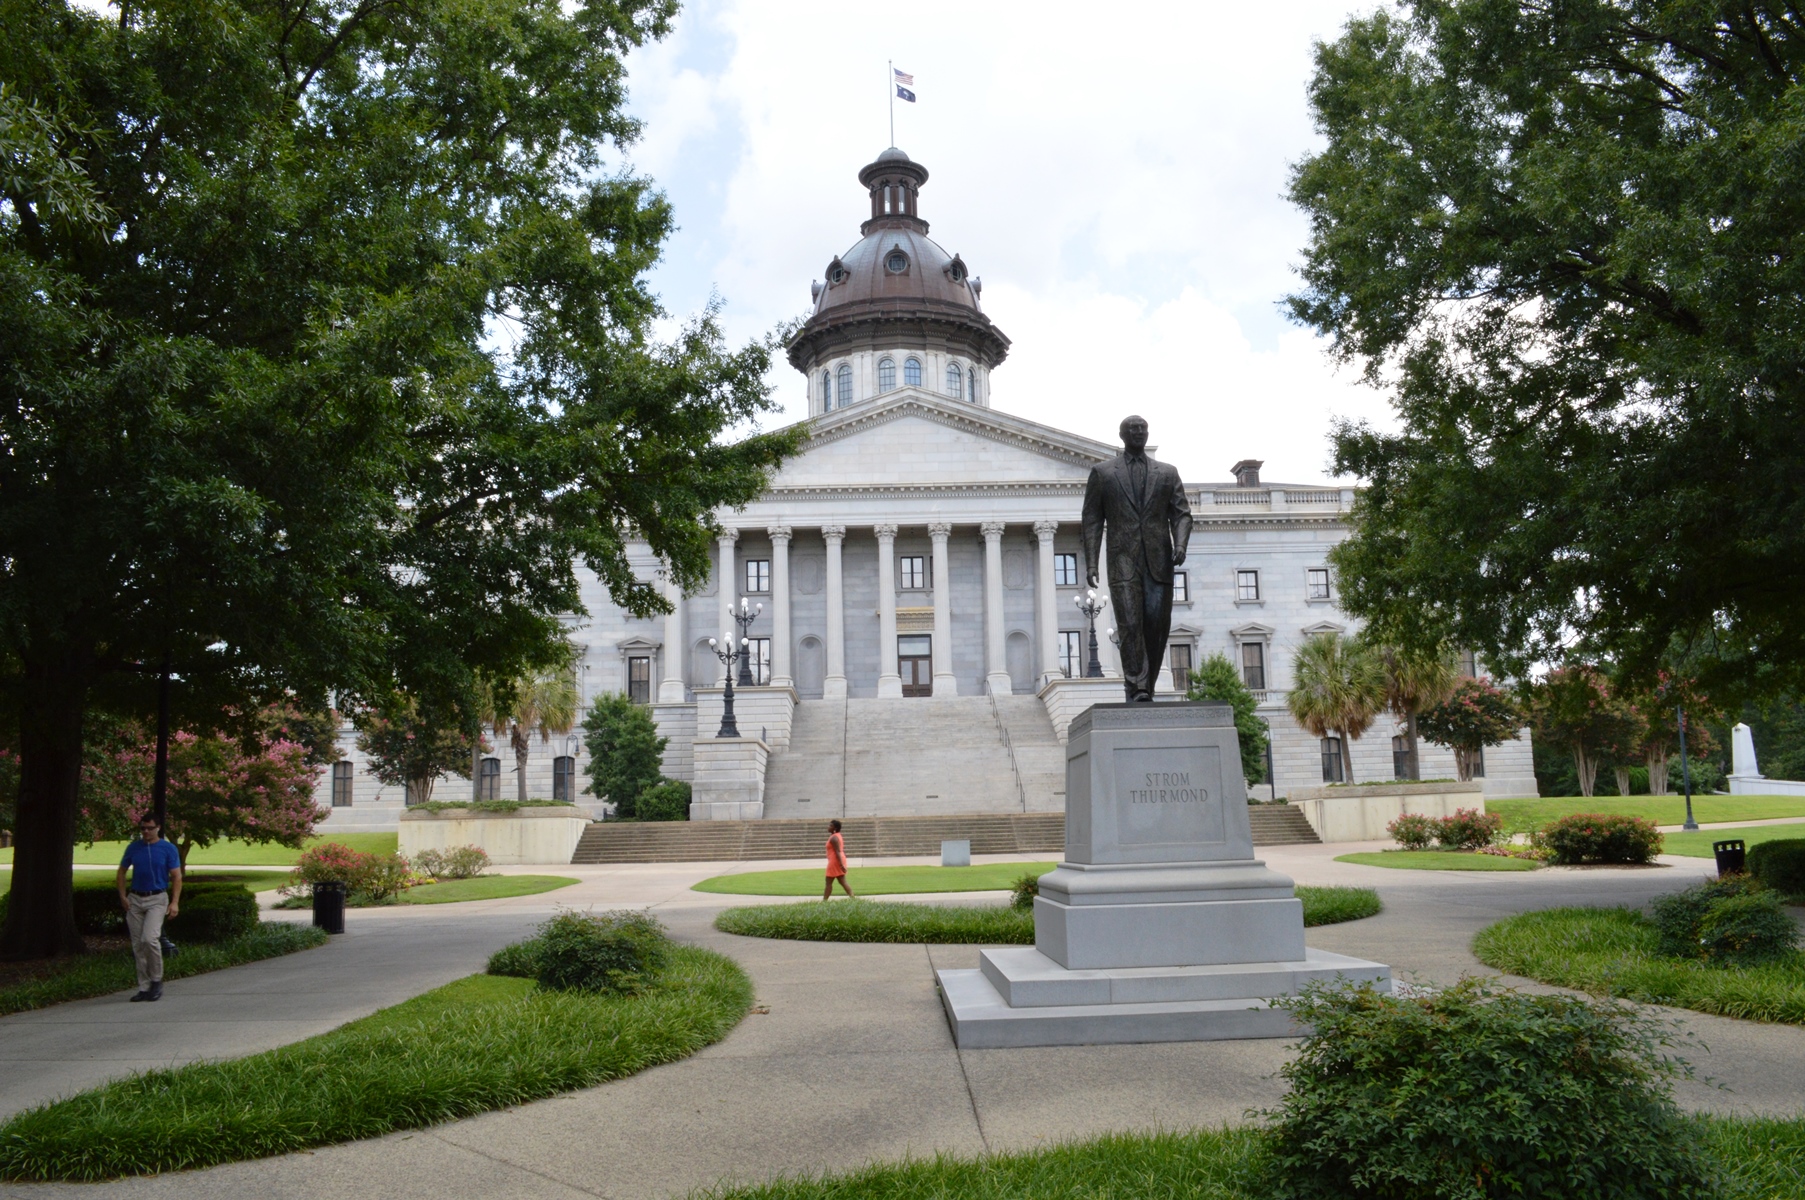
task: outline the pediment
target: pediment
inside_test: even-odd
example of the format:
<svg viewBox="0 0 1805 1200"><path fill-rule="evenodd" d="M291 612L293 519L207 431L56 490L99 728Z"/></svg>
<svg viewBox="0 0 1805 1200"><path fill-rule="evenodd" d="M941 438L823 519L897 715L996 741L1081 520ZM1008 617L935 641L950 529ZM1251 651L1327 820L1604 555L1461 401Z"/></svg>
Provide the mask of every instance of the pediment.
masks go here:
<svg viewBox="0 0 1805 1200"><path fill-rule="evenodd" d="M1347 626L1327 620L1323 620L1304 627L1301 632L1307 637L1312 637L1322 634L1341 634L1346 632Z"/></svg>
<svg viewBox="0 0 1805 1200"><path fill-rule="evenodd" d="M1257 622L1253 622L1229 630L1231 638L1241 641L1269 640L1276 631L1275 627Z"/></svg>
<svg viewBox="0 0 1805 1200"><path fill-rule="evenodd" d="M825 488L1049 483L1065 485L1082 484L1093 465L1116 454L1113 447L1016 417L926 393L904 390L894 397L853 406L812 420L806 445L782 466L773 481L773 492Z"/></svg>

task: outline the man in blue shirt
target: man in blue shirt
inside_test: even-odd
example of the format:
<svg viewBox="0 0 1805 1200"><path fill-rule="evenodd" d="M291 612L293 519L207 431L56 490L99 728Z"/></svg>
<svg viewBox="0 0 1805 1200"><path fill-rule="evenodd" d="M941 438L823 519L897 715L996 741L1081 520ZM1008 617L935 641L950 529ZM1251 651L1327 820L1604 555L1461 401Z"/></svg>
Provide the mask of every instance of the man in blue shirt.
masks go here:
<svg viewBox="0 0 1805 1200"><path fill-rule="evenodd" d="M178 915L183 873L180 855L173 844L161 838L156 816L148 814L140 821L141 839L128 844L116 876L116 884L125 914L135 959L139 992L132 997L133 1002L160 1000L162 993L163 959L160 939L165 918ZM127 878L128 868L131 876L129 892Z"/></svg>

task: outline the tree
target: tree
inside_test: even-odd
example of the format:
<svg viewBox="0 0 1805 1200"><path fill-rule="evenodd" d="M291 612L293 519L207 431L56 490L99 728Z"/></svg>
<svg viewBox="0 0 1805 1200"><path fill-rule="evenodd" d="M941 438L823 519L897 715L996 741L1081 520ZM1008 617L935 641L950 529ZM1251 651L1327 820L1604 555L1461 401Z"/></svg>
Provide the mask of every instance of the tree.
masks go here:
<svg viewBox="0 0 1805 1200"><path fill-rule="evenodd" d="M1408 763L1407 778L1421 779L1418 745L1418 718L1422 711L1440 704L1450 696L1461 678L1453 656L1444 646L1427 653L1399 645L1376 644L1370 649L1381 667L1386 707L1403 722Z"/></svg>
<svg viewBox="0 0 1805 1200"><path fill-rule="evenodd" d="M358 748L366 757L370 771L383 785L405 787L407 805L429 803L437 779L447 773L470 779L474 757L484 744L472 720L455 712L447 713L422 704L414 697L398 696L382 707L362 710L354 716Z"/></svg>
<svg viewBox="0 0 1805 1200"><path fill-rule="evenodd" d="M527 767L530 749L529 735L536 733L542 742L548 742L553 735L567 734L576 724L580 700L574 676L566 666L554 670L535 673L514 681L505 700L492 701L487 718L494 734L508 734L516 763L518 800L527 801Z"/></svg>
<svg viewBox="0 0 1805 1200"><path fill-rule="evenodd" d="M1572 756L1582 796L1592 797L1602 754L1611 746L1624 744L1634 736L1639 727L1638 715L1618 697L1614 696L1606 676L1594 666L1584 664L1554 670L1528 688L1528 709L1535 738L1566 749Z"/></svg>
<svg viewBox="0 0 1805 1200"><path fill-rule="evenodd" d="M1488 679L1461 677L1445 700L1424 710L1418 717L1418 729L1425 739L1454 750L1458 778L1462 781L1471 781L1475 763L1484 749L1518 737L1524 718L1509 695Z"/></svg>
<svg viewBox="0 0 1805 1200"><path fill-rule="evenodd" d="M428 0L299 6L267 0L164 0L104 14L61 0L0 0L0 329L0 706L17 722L20 775L13 881L0 958L38 957L81 950L70 897L85 723L95 716L147 717L159 667L174 668L176 724L291 693L315 707L334 691L357 709L401 691L446 710L482 679L507 678L553 661L564 613L581 612L577 566L593 569L616 603L641 616L666 610L659 580L635 575L626 546L640 538L679 586L698 587L708 571L714 511L753 500L800 432L744 435L768 409L769 342L729 349L711 308L662 342L663 312L644 281L674 220L655 188L603 161L638 130L624 109L624 55L668 31L674 0Z"/></svg>
<svg viewBox="0 0 1805 1200"><path fill-rule="evenodd" d="M1349 23L1339 40L1319 46L1310 100L1325 146L1297 165L1289 192L1312 222L1293 316L1331 338L1335 354L1394 391L1398 432L1345 424L1334 433L1335 469L1363 478L1350 538L1333 553L1345 604L1388 642L1471 645L1511 676L1574 653L1611 662L1646 686L1677 644L1696 662L1700 684L1717 694L1799 687L1805 656L1805 356L1805 158L1797 153L1805 31L1792 4L1696 4L1683 0L1406 0Z"/></svg>
<svg viewBox="0 0 1805 1200"><path fill-rule="evenodd" d="M649 710L619 693L603 693L595 698L585 722L585 741L589 754L588 772L591 780L587 792L614 805L616 818L635 818L638 797L662 781L662 755L668 739L659 736Z"/></svg>
<svg viewBox="0 0 1805 1200"><path fill-rule="evenodd" d="M1257 701L1227 656L1214 653L1189 674L1188 699L1226 702L1232 707L1239 744L1242 768L1246 783L1250 786L1265 780L1265 760L1269 744L1269 732L1265 721L1256 715Z"/></svg>
<svg viewBox="0 0 1805 1200"><path fill-rule="evenodd" d="M1364 734L1385 704L1385 683L1383 670L1375 656L1360 642L1335 633L1323 633L1311 637L1298 648L1292 663L1293 685L1287 696L1287 708L1301 726L1318 738L1339 734L1344 780L1354 782L1350 744Z"/></svg>

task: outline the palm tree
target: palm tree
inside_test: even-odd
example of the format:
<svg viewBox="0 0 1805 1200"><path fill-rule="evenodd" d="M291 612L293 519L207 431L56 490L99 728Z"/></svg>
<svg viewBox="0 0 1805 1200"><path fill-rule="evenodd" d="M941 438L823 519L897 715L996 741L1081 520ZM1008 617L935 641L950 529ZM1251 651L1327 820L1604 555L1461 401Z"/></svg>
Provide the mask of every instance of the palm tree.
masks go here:
<svg viewBox="0 0 1805 1200"><path fill-rule="evenodd" d="M514 683L512 704L498 706L491 700L486 718L496 736L507 735L516 761L518 801L527 801L527 766L530 749L530 734L537 733L542 742L549 743L552 736L566 734L577 724L580 700L574 674L566 669L521 677Z"/></svg>
<svg viewBox="0 0 1805 1200"><path fill-rule="evenodd" d="M1356 740L1369 728L1385 704L1386 688L1384 672L1375 656L1355 640L1333 633L1315 634L1298 648L1292 662L1293 685L1287 696L1287 707L1301 726L1320 739L1339 733L1344 780L1352 783L1351 741Z"/></svg>
<svg viewBox="0 0 1805 1200"><path fill-rule="evenodd" d="M1380 645L1372 648L1384 676L1384 699L1386 707L1403 722L1408 764L1407 778L1420 779L1417 722L1418 714L1447 700L1452 694L1461 677L1454 655L1444 649L1428 655L1392 645Z"/></svg>

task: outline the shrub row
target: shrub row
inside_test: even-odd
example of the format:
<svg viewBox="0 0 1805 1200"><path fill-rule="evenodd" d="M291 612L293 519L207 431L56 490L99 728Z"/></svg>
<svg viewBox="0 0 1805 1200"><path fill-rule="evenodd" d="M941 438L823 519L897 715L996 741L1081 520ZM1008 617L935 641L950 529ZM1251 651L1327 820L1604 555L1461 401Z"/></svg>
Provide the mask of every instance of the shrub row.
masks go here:
<svg viewBox="0 0 1805 1200"><path fill-rule="evenodd" d="M1780 839L1757 844L1748 850L1746 860L1748 872L1768 887L1786 896L1805 897L1805 839Z"/></svg>
<svg viewBox="0 0 1805 1200"><path fill-rule="evenodd" d="M479 876L491 865L491 860L483 849L473 844L444 850L426 849L415 855L412 864L415 871L426 874L435 880L446 879L464 879Z"/></svg>
<svg viewBox="0 0 1805 1200"><path fill-rule="evenodd" d="M1433 841L1448 850L1477 850L1492 844L1502 832L1503 821L1501 816L1485 813L1475 809L1458 809L1453 815L1439 818L1417 813L1404 813L1389 824L1388 833L1403 847L1416 850L1427 849Z"/></svg>
<svg viewBox="0 0 1805 1200"><path fill-rule="evenodd" d="M240 936L257 926L260 914L254 894L239 881L200 876L184 881L178 915L165 921L164 933L175 942L218 942ZM92 936L124 936L127 927L113 879L78 881L73 893L76 924L81 933ZM9 897L0 895L0 923L4 923Z"/></svg>

